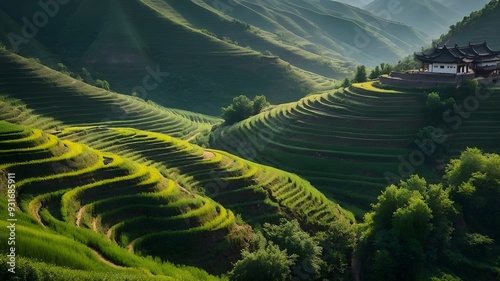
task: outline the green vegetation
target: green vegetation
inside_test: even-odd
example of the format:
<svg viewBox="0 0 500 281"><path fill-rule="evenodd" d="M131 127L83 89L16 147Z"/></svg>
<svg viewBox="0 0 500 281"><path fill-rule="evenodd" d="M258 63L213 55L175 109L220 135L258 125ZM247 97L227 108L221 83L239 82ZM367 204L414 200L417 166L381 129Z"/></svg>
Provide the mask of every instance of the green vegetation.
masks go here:
<svg viewBox="0 0 500 281"><path fill-rule="evenodd" d="M272 241L281 249L285 249L292 259L295 258L295 262L292 265L293 271L293 275L302 279L317 279L320 277L322 268L326 265L321 258L322 248L309 234L303 231L297 221L287 221L281 220L279 225L272 225L267 223L263 225L263 230L264 236L268 241ZM298 271L299 271L305 276L298 276Z"/></svg>
<svg viewBox="0 0 500 281"><path fill-rule="evenodd" d="M0 112L2 119L10 122L43 129L59 129L68 125L88 125L134 127L164 133L183 138L189 138L201 131L209 129L211 125L219 121L215 118L199 114L178 110L169 109L128 96L107 91L94 87L14 54L0 51L0 59L4 72L0 77L1 83L8 83L14 79L19 82L4 90L0 94ZM46 102L49 98L51 102Z"/></svg>
<svg viewBox="0 0 500 281"><path fill-rule="evenodd" d="M387 183L383 175L387 171L398 171L398 155L409 155L413 148L409 145L414 139L418 131L426 125L426 115L423 109L422 93L409 93L378 88L371 82L352 85L347 88L321 94L311 95L294 103L279 105L269 110L228 127L220 127L212 133L210 145L268 165L272 165L298 174L304 177L331 199L341 204L360 217L379 192ZM425 173L430 173L427 167L418 167ZM240 148L239 143L245 143L245 150Z"/></svg>
<svg viewBox="0 0 500 281"><path fill-rule="evenodd" d="M353 80L354 83L362 83L367 81L367 74L366 67L363 65L361 65L356 68L356 69Z"/></svg>
<svg viewBox="0 0 500 281"><path fill-rule="evenodd" d="M84 143L97 149L119 154L156 168L164 175L174 180L192 193L205 194L234 211L241 214L244 220L251 223L262 223L266 221L276 221L283 216L292 216L310 227L324 229L330 227L333 222L337 220L347 222L354 220L352 215L328 200L309 183L295 175L269 167L256 164L225 152L209 149L204 149L181 140L160 134L130 129L108 129L104 130L98 127L91 128L67 128L59 134L62 138Z"/></svg>
<svg viewBox="0 0 500 281"><path fill-rule="evenodd" d="M110 2L100 6L97 14L94 1L84 5L82 0L76 0L65 9L59 9L58 16L50 19L50 28L40 28L36 43L31 41L19 45L19 54L28 57L40 57L44 63L63 62L68 66L68 70L88 83L81 71L82 66L96 78L108 81L114 91L129 94L144 86L143 81L147 82L147 97L163 106L184 109L218 116L221 107L230 103L235 94L243 89L250 95L264 94L272 104L294 101L310 93L305 83L317 90L314 80L302 75L301 70L332 79L342 78L353 73L354 67L358 62L372 66L384 61L395 62L412 50L424 44L430 39L424 34L408 26L339 3L319 2L290 3L276 0L261 3L260 9L255 9L253 1L238 2L239 13L229 13L234 7L227 4L215 4L204 1L146 1ZM0 40L10 47L9 33L22 34L22 17L36 13L37 5L19 7L5 2L1 7L4 13L0 30ZM366 37L371 41L368 46L360 48L355 36L358 31L362 34L363 45ZM267 50L280 59L268 58L262 54ZM372 33L383 24L383 29L373 37ZM296 67L289 70L288 63ZM182 63L171 63L179 59ZM148 75L153 78L144 81ZM191 46L188 51L185 46Z"/></svg>
<svg viewBox="0 0 500 281"><path fill-rule="evenodd" d="M460 1L452 3L445 2L439 2L431 0L410 0L398 2L394 2L390 0L375 0L363 7L368 11L377 14L387 15L389 19L406 24L426 33L435 38L440 36L444 32L448 31L450 26L461 19L464 15L468 14L476 9L480 9L489 0L480 0L469 3L473 1Z"/></svg>
<svg viewBox="0 0 500 281"><path fill-rule="evenodd" d="M492 24L496 24L500 11L500 1L496 0L492 0L487 2L485 7L473 12L466 16L460 21L451 25L449 30L440 36L435 42L441 44L457 44L462 45L467 44L470 42L488 42L489 46L496 48L500 48L500 41L496 36L492 36L491 31L493 27Z"/></svg>
<svg viewBox="0 0 500 281"><path fill-rule="evenodd" d="M232 103L228 107L222 108L222 117L225 121L225 124L230 125L245 119L249 117L257 114L270 105L266 100L266 97L262 95L254 97L254 99L252 102L247 96L241 95L234 98Z"/></svg>
<svg viewBox="0 0 500 281"><path fill-rule="evenodd" d="M347 76L343 81L341 85L342 88L346 88L350 86L351 84L351 82Z"/></svg>
<svg viewBox="0 0 500 281"><path fill-rule="evenodd" d="M229 275L229 280L240 281L269 280L284 281L289 280L291 271L290 268L294 262L293 258L288 255L286 250L280 250L278 246L271 243L264 248L260 248L254 252L250 252L246 250L243 250L242 255L243 259L236 262L233 269Z"/></svg>
<svg viewBox="0 0 500 281"><path fill-rule="evenodd" d="M442 99L439 93L435 92L432 92L427 95L426 103L425 104L425 108L432 118L433 118L435 122L436 120L441 121L442 119L443 113L453 108L453 107L456 103L455 99L451 97L446 99L447 100L442 100Z"/></svg>
<svg viewBox="0 0 500 281"><path fill-rule="evenodd" d="M351 228L336 223L337 228L332 228L327 232L319 232L312 235L304 231L296 220L290 221L281 219L279 224L275 225L267 223L263 225L262 231L255 236L248 247L242 251L242 259L237 262L230 274L230 280L287 280L291 279L302 280L321 280L325 279L332 280L344 280L349 274L346 263L350 258L354 246L355 234ZM344 253L342 247L346 242L350 245ZM341 238L340 231L345 236ZM258 266L262 270L257 270Z"/></svg>
<svg viewBox="0 0 500 281"><path fill-rule="evenodd" d="M469 146L474 145L487 149L497 149L496 140L499 134L487 127L491 125L498 128L499 124L493 117L500 102L500 97L496 89L478 89L475 81L457 88L442 88L430 90L439 93L438 109L435 120L430 119L425 104L429 93L419 90L382 88L374 82L354 84L347 88L321 94L311 95L297 102L279 105L263 113L231 126L219 128L211 135L210 145L268 165L272 165L304 177L328 197L353 212L361 218L380 191L387 185L386 172L398 173L415 149L422 149L414 143L420 138L419 133L424 127L433 126L444 130L443 134L449 136L443 144L433 144L439 147L434 155L425 156L423 160L427 165L412 165L413 170L426 177L430 181L436 180L435 168ZM458 106L464 106L465 97L479 95L488 97L487 101L480 101L480 105L464 119L454 108L444 120L442 113L452 105L451 97ZM239 143L245 143L245 151L240 148Z"/></svg>
<svg viewBox="0 0 500 281"><path fill-rule="evenodd" d="M375 80L382 75L421 67L410 56L396 61L428 40L426 35L410 27L334 1L239 1L236 7L203 1L89 1L75 0L61 5L44 28L37 28L36 38L14 47L8 36L27 33L26 19L41 19L39 6L0 2L0 39L16 49L17 54L0 45L0 195L0 213L16 212L16 276L9 273L6 253L13 252L9 243L0 243L0 280L387 280L496 280L500 276L499 253L500 180L499 124L500 89L480 87L477 81L468 81L457 87L439 87L428 91L390 87ZM498 7L496 0L452 28L449 39L476 27L478 37L493 34ZM450 4L408 0L415 6L437 21L422 22L439 26ZM367 8L388 7L389 0L375 0ZM463 3L454 9L462 13L480 1ZM415 9L400 11L409 21L415 18ZM0 229L8 229L13 222L0 218ZM8 241L9 231L0 231L0 241ZM238 91L257 96L252 100L243 95L233 98ZM188 110L217 115L223 105L221 119ZM16 175L14 190L8 175Z"/></svg>
<svg viewBox="0 0 500 281"><path fill-rule="evenodd" d="M95 83L95 86L106 90L108 91L110 90L110 86L108 82L105 80L103 80L97 79Z"/></svg>
<svg viewBox="0 0 500 281"><path fill-rule="evenodd" d="M172 234L193 233L222 235L219 241L213 241L212 247L223 241L225 234L234 227L234 214L208 198L192 194L161 175L156 169L144 166L110 153L103 153L75 143L60 140L39 130L32 130L2 122L0 134L0 169L6 173L14 173L23 177L16 182L17 201L21 209L17 215L20 225L16 227L19 243L15 250L21 256L72 269L86 270L109 271L109 267L132 268L136 267L162 275L188 280L213 278L199 270L177 268L168 263L163 265L157 261L150 262L129 252L139 247L144 254L160 247ZM153 248L142 241L152 232L158 234ZM122 237L131 242L122 246L127 247L129 251L115 245L116 237ZM31 274L48 274L39 270L29 261L27 271ZM8 189L3 174L0 187L3 193ZM6 214L6 197L2 197L0 209ZM7 232L0 232L1 236L6 239ZM7 243L0 246L6 252ZM4 228L9 223L0 221ZM118 209L115 200L120 200ZM189 242L182 243L178 245L189 245ZM139 269L130 272L141 273Z"/></svg>
<svg viewBox="0 0 500 281"><path fill-rule="evenodd" d="M424 178L413 176L397 185L390 185L378 198L377 203L373 205L372 211L365 215L364 222L361 226L362 235L356 252L364 261L363 269L371 280L429 280L449 280L445 278L438 279L440 275L446 275L455 280L469 279L496 280L500 271L497 260L500 249L492 243L500 238L498 225L490 223L500 212L497 202L500 198L500 186L497 181L500 176L497 168L500 161L500 154L484 154L478 149L468 149L461 154L459 159L452 160L447 168L441 184L428 184ZM453 272L455 276L448 276Z"/></svg>
<svg viewBox="0 0 500 281"><path fill-rule="evenodd" d="M103 272L99 272L88 270L77 270L66 267L62 267L22 257L18 257L16 268L15 279L12 279L13 275L8 272L7 262L7 258L3 256L0 259L1 264L0 269L0 276L2 280L37 281L100 281L113 280L136 281L142 281L146 280L157 281L175 280L173 278L162 276L147 276L139 272L125 271L121 272L117 271Z"/></svg>

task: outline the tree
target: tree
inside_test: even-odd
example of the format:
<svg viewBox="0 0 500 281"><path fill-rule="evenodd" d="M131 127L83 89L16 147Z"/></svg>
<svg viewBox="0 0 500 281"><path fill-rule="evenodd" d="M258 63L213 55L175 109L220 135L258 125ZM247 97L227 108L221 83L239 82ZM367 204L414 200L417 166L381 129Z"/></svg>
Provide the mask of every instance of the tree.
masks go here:
<svg viewBox="0 0 500 281"><path fill-rule="evenodd" d="M95 86L109 91L110 89L110 84L105 80L103 80L97 79L95 83Z"/></svg>
<svg viewBox="0 0 500 281"><path fill-rule="evenodd" d="M234 281L274 280L279 281L289 280L291 275L290 267L294 264L294 256L288 255L287 250L282 250L276 245L270 243L264 248L260 248L254 252L250 252L247 250L242 250L242 259L236 262L233 269L229 273L229 280Z"/></svg>
<svg viewBox="0 0 500 281"><path fill-rule="evenodd" d="M359 65L361 66L357 66L354 77L353 81L357 83L367 82L367 74L366 67L363 65Z"/></svg>
<svg viewBox="0 0 500 281"><path fill-rule="evenodd" d="M393 69L393 67L389 64L383 63L382 62L380 66L381 74L390 74L390 73Z"/></svg>
<svg viewBox="0 0 500 281"><path fill-rule="evenodd" d="M322 248L317 241L306 232L302 230L297 220L289 221L281 219L279 225L272 225L266 222L263 226L263 232L265 237L269 240L278 245L281 249L285 249L289 254L296 255L297 261L294 266L293 274L301 279L306 280L316 279L320 276L322 267L325 265L321 258Z"/></svg>
<svg viewBox="0 0 500 281"><path fill-rule="evenodd" d="M93 78L92 78L90 73L84 66L81 70L81 76L84 82L93 85L91 84L95 84L95 82Z"/></svg>
<svg viewBox="0 0 500 281"><path fill-rule="evenodd" d="M239 96L234 98L232 102L228 107L222 108L222 117L227 125L235 123L245 119L253 115L260 113L263 108L269 106L265 96L256 96L252 102L248 97L244 95Z"/></svg>
<svg viewBox="0 0 500 281"><path fill-rule="evenodd" d="M435 92L432 92L427 95L427 99L425 105L426 110L432 113L433 112L437 112L441 110L442 108L442 102L439 93Z"/></svg>
<svg viewBox="0 0 500 281"><path fill-rule="evenodd" d="M376 66L371 72L369 76L370 79L374 79L378 78L381 74L381 70L380 70L379 66Z"/></svg>
<svg viewBox="0 0 500 281"><path fill-rule="evenodd" d="M254 111L253 106L253 102L247 97L243 95L234 98L231 104L227 107L222 109L222 117L226 122L228 124L232 124L240 121L252 116Z"/></svg>
<svg viewBox="0 0 500 281"><path fill-rule="evenodd" d="M62 63L57 63L56 68L56 70L60 72L69 76L73 76L74 74L70 71L68 67Z"/></svg>
<svg viewBox="0 0 500 281"><path fill-rule="evenodd" d="M497 242L500 238L500 225L492 222L496 220L500 217L500 207L498 203L500 200L500 155L483 153L479 148L469 148L461 153L460 159L453 159L446 168L445 181L451 188L450 195L460 206L464 220L472 231L492 237Z"/></svg>
<svg viewBox="0 0 500 281"><path fill-rule="evenodd" d="M348 221L337 220L331 224L328 230L317 232L314 237L322 248L322 258L326 265L323 270L321 276L325 280L348 280L351 273L350 266L352 258L352 254L356 243L356 233L353 226Z"/></svg>
<svg viewBox="0 0 500 281"><path fill-rule="evenodd" d="M350 86L351 84L351 82L348 77L346 77L341 85L342 88L345 88Z"/></svg>
<svg viewBox="0 0 500 281"><path fill-rule="evenodd" d="M271 103L267 102L266 97L263 95L259 95L261 96L256 96L253 101L253 113L254 115L259 113L265 108L269 106L270 104Z"/></svg>
<svg viewBox="0 0 500 281"><path fill-rule="evenodd" d="M453 107L456 103L454 99L452 98L447 98L446 100L442 100L440 93L436 92L432 92L427 95L427 99L425 104L425 108L434 120L437 121L442 115L446 110L453 108Z"/></svg>
<svg viewBox="0 0 500 281"><path fill-rule="evenodd" d="M425 267L430 265L429 263L441 257L448 244L452 230L452 219L456 213L448 192L440 185L428 185L425 179L416 176L412 176L405 181L401 181L398 185L390 185L377 199L377 203L373 205L373 210L366 215L363 234L360 242L361 250L366 252L370 258L370 273L376 276L375 280L406 280L417 279L423 272ZM392 257L400 257L393 260Z"/></svg>
<svg viewBox="0 0 500 281"><path fill-rule="evenodd" d="M394 72L395 71L401 72L404 71L418 69L421 67L421 63L415 60L414 56L408 56L397 62L398 63L393 67Z"/></svg>

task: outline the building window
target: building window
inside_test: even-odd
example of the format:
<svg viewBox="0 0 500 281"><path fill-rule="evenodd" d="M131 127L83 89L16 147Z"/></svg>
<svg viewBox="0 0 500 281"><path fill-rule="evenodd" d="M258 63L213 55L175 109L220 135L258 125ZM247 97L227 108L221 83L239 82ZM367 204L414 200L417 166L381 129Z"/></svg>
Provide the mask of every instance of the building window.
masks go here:
<svg viewBox="0 0 500 281"><path fill-rule="evenodd" d="M442 69L444 69L444 66L442 65L439 67Z"/></svg>

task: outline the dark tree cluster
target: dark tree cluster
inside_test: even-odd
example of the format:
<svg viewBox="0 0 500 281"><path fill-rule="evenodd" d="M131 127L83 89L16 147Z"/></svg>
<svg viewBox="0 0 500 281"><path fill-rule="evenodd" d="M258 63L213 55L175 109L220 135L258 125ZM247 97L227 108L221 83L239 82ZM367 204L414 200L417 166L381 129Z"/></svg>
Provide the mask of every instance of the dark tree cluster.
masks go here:
<svg viewBox="0 0 500 281"><path fill-rule="evenodd" d="M368 276L365 280L463 280L496 280L500 271L497 258L500 250L493 245L500 237L498 218L500 214L500 155L483 153L478 149L470 148L463 152L459 159L452 160L446 168L446 172L440 184L429 184L425 179L415 175L396 185L389 186L378 198L371 211L365 215L360 241L357 247L357 256L363 260L363 276Z"/></svg>
<svg viewBox="0 0 500 281"><path fill-rule="evenodd" d="M229 125L243 120L249 117L257 114L270 105L267 101L265 96L256 96L252 102L246 95L241 95L234 98L231 104L227 107L222 108L222 118L225 120L225 124Z"/></svg>

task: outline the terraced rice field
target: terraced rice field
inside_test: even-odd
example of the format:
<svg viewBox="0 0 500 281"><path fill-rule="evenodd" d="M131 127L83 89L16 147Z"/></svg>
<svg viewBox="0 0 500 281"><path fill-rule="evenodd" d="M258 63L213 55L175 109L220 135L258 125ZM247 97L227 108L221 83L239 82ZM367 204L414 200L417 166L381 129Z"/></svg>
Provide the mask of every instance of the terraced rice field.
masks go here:
<svg viewBox="0 0 500 281"><path fill-rule="evenodd" d="M459 104L464 110L464 115L463 119L459 114L454 113L449 115L451 119L448 125L452 126L448 135L449 141L452 145L451 148L456 156L467 147L475 146L489 152L498 152L500 149L500 120L498 116L500 105L500 89L496 88L490 88L481 94L482 100L472 97Z"/></svg>
<svg viewBox="0 0 500 281"><path fill-rule="evenodd" d="M425 116L422 109L424 98L420 95L375 88L372 83L357 84L345 89L323 94L312 95L302 99L298 102L280 105L273 109L229 127L220 128L212 135L212 146L231 152L258 162L268 164L303 176L330 198L339 202L359 214L375 199L380 190L386 186L385 172L398 173L398 155L407 156L412 150L410 145L419 129L425 126Z"/></svg>
<svg viewBox="0 0 500 281"><path fill-rule="evenodd" d="M299 174L308 180L322 192L342 206L361 216L378 195L381 189L388 185L392 175L400 176L404 161L410 162L409 157L416 147L415 142L419 130L429 124L424 108L426 93L415 91L408 92L378 88L373 82L356 84L334 92L308 96L297 102L280 105L273 109L229 127L220 128L212 134L211 145L254 161ZM488 151L499 151L498 140L500 136L500 121L496 117L500 101L499 89L489 89L488 99L480 102L467 118L462 118L458 121L456 112L451 115L454 119L450 122L442 122L437 126L445 130L447 138L445 145L449 152L448 158L439 160L443 163L458 155L467 146L476 146ZM437 169L434 163L413 166L413 173L419 173L429 179L435 178ZM471 108L472 101L469 105L459 104L465 108Z"/></svg>
<svg viewBox="0 0 500 281"><path fill-rule="evenodd" d="M131 127L162 133L184 138L190 138L194 136L200 131L209 129L211 125L221 121L216 118L174 109L168 109L148 103L136 98L107 91L94 87L24 58L4 51L0 50L0 119L45 130L55 128L59 129L68 125L93 125Z"/></svg>
<svg viewBox="0 0 500 281"><path fill-rule="evenodd" d="M236 213L240 213L245 221L252 223L262 223L268 221L277 221L281 217L293 217L313 227L324 227L340 219L346 222L354 220L352 215L327 199L308 182L297 176L277 169L253 163L225 152L211 149L205 149L181 140L161 134L142 131L133 129L89 127L67 128L59 133L59 137L84 143L99 150L113 152L155 168L162 172L164 176L174 179L176 183L191 192L208 196Z"/></svg>
<svg viewBox="0 0 500 281"><path fill-rule="evenodd" d="M17 189L17 199L20 204L22 212L28 214L42 226L66 234L65 228L83 228L98 234L102 238L106 238L113 244L118 244L132 252L139 250L143 254L150 254L164 258L168 257L164 241L169 241L170 237L205 235L218 236L221 240L235 225L234 213L208 197L195 194L180 186L174 181L163 176L153 167L149 167L109 152L102 152L68 140L61 140L55 136L36 129L16 126L0 121L0 170L18 175ZM199 255L207 250L194 249L189 255L198 260L208 258ZM105 257L117 264L121 263L112 254ZM221 241L211 240L206 246L214 245ZM98 246L88 244L84 241L78 241L94 249ZM102 255L106 255L106 249L99 249Z"/></svg>

